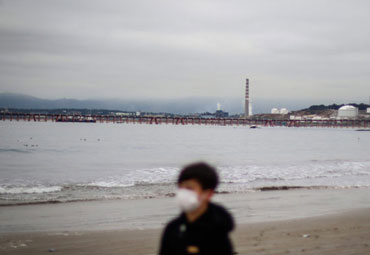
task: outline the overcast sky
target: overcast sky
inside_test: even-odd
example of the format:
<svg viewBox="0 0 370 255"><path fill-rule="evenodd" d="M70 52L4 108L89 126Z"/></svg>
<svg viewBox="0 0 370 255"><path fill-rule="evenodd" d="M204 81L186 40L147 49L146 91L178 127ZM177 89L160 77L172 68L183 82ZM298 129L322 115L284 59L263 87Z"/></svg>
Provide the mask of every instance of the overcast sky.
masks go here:
<svg viewBox="0 0 370 255"><path fill-rule="evenodd" d="M370 0L253 0L188 0L184 1L164 0L100 0L0 0L0 92L13 92L54 99L63 97L82 99L93 98L97 99L106 98L150 98L159 99L192 97L243 98L245 78L250 77L252 99L272 99L276 100L291 99L328 103L367 102L370 94Z"/></svg>

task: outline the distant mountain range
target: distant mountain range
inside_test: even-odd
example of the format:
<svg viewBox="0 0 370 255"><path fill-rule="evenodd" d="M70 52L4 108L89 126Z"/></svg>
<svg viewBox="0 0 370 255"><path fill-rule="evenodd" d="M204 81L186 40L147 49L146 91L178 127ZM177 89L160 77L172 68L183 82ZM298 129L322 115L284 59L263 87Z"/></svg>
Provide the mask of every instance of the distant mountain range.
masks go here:
<svg viewBox="0 0 370 255"><path fill-rule="evenodd" d="M88 100L68 99L66 98L53 100L47 99L43 99L27 95L10 93L0 93L0 108L33 109L105 109L112 110L129 111L133 112L137 111L150 112L163 112L181 114L186 114L198 112L213 112L216 110L216 106L219 100L211 98L188 98L173 100L148 100L132 99L120 100L116 99L96 100ZM223 101L223 106L228 107L227 111L238 113L242 111L241 102L237 107L233 100Z"/></svg>
<svg viewBox="0 0 370 255"><path fill-rule="evenodd" d="M178 114L183 114L209 112L215 112L217 107L217 103L221 103L222 109L232 114L239 114L243 112L243 100L240 98L200 98L200 97L176 99L167 99L163 100L155 99L150 100L130 99L124 99L120 100L116 99L90 100L67 99L67 98L51 100L52 99L43 99L27 95L11 93L0 93L0 108L17 109L100 109L124 111L133 112L137 111L146 112L162 112ZM332 105L328 106L320 105L314 105L309 108L309 102L300 100L278 101L259 99L255 99L252 103L253 114L264 113L270 113L271 109L275 107L282 108L282 107L294 110L306 109L313 111L316 109L337 109L342 105ZM365 108L369 105L359 104L360 109Z"/></svg>

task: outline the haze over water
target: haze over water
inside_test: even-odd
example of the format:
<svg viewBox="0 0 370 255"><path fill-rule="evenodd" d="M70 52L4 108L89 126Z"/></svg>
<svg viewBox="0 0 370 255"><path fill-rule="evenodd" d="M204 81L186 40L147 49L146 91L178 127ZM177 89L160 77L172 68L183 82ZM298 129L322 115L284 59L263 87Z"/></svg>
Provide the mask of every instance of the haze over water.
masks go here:
<svg viewBox="0 0 370 255"><path fill-rule="evenodd" d="M337 188L350 187L370 187L370 137L368 132L358 132L352 129L284 128L271 128L251 129L247 127L195 126L112 124L13 122L5 121L0 123L0 204L16 204L40 202L111 199L119 198L123 199L171 196L175 189L175 182L178 172L184 164L200 160L204 160L215 165L220 173L222 182L219 192L247 192L265 187L278 186L331 187Z"/></svg>

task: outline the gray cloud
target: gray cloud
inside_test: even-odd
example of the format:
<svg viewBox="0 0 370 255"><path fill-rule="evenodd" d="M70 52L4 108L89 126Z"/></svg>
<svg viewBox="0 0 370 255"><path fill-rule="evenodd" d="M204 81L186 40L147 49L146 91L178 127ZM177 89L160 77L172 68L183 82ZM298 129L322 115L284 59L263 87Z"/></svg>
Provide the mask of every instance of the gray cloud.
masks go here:
<svg viewBox="0 0 370 255"><path fill-rule="evenodd" d="M327 0L323 1L265 0L247 1L243 0L219 1L188 1L178 2L162 0L156 1L114 1L70 0L58 1L36 0L4 0L0 5L0 92L16 92L49 98L71 97L83 99L90 98L184 98L189 97L242 98L244 93L244 79L248 76L251 80L253 99L298 100L332 102L336 100L353 101L365 101L369 92L370 37L369 30L370 18L368 14L370 3L366 1Z"/></svg>

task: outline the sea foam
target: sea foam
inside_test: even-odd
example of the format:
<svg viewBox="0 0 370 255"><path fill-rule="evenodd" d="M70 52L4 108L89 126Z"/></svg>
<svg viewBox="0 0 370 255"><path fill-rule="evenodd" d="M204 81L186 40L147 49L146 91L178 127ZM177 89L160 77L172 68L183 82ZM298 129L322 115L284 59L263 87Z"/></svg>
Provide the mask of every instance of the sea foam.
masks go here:
<svg viewBox="0 0 370 255"><path fill-rule="evenodd" d="M45 193L58 192L62 190L62 187L60 186L51 186L47 187L43 186L27 187L1 187L0 185L0 194L38 194Z"/></svg>

